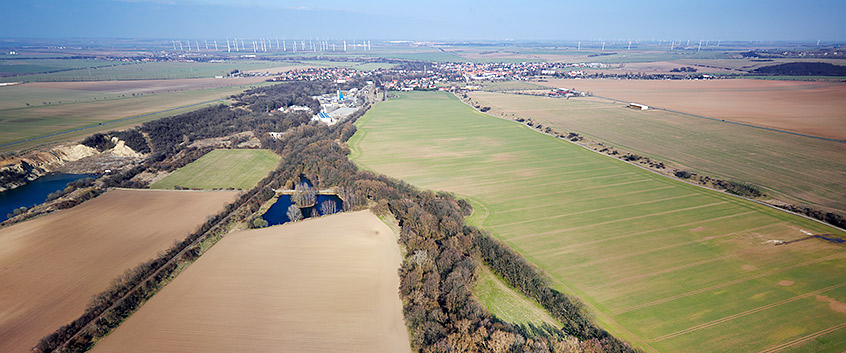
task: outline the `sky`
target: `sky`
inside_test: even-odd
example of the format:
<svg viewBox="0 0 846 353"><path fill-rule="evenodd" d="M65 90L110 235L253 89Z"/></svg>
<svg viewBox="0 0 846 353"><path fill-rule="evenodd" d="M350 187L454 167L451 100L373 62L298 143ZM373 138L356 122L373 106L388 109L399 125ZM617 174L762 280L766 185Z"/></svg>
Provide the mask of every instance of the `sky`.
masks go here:
<svg viewBox="0 0 846 353"><path fill-rule="evenodd" d="M0 22L0 38L218 38L318 38L341 39L431 40L644 40L652 39L681 40L769 40L846 41L846 0L808 0L798 1L776 0L613 0L599 1L433 0L411 1L396 0L296 1L243 0L3 0L4 20Z"/></svg>

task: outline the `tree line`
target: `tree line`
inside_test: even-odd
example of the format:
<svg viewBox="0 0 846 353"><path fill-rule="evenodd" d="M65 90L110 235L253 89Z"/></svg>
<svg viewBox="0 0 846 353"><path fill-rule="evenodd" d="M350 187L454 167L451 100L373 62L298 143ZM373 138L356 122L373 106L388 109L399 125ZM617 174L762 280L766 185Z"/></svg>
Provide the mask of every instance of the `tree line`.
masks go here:
<svg viewBox="0 0 846 353"><path fill-rule="evenodd" d="M400 269L400 293L403 303L403 312L415 350L423 352L451 352L455 351L500 352L635 352L632 347L593 324L578 301L552 289L540 271L506 246L493 240L487 233L465 224L463 219L473 210L466 201L457 199L450 194L420 190L402 181L359 169L347 158L349 151L342 143L355 133L354 119L332 127L317 125L305 125L294 128L281 139L264 139L265 145L283 157L277 185L295 183L302 173L320 188L335 186L346 192L344 208L361 208L369 205L377 212L390 212L399 222L401 231L399 241L407 253ZM498 319L485 310L471 293L481 258L514 286L539 302L566 326L560 328L518 327Z"/></svg>

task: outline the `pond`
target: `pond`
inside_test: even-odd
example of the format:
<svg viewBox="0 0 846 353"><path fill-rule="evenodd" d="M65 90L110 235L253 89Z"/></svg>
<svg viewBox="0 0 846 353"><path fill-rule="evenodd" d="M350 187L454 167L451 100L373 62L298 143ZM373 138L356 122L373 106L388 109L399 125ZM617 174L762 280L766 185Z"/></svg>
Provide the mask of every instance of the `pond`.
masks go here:
<svg viewBox="0 0 846 353"><path fill-rule="evenodd" d="M291 221L287 215L288 208L292 205L291 195L287 194L284 194L279 196L276 202L262 215L262 219L268 222L268 226L278 225ZM324 215L321 205L325 202L331 202L335 204L335 212L343 212L343 202L337 195L324 195L318 194L316 197L317 201L314 207L302 208L300 209L305 219L314 216L314 211L318 211L319 215Z"/></svg>
<svg viewBox="0 0 846 353"><path fill-rule="evenodd" d="M17 188L0 192L0 222L8 219L7 215L11 213L16 209L22 207L30 207L45 202L49 194L56 191L62 190L71 182L88 177L96 176L92 174L54 174L52 175L46 175Z"/></svg>

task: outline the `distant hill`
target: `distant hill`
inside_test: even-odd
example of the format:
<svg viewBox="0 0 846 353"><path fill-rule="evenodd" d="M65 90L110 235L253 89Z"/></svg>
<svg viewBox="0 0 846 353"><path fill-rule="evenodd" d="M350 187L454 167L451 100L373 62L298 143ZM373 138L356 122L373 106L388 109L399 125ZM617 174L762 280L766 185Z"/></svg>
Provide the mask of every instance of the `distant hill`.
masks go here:
<svg viewBox="0 0 846 353"><path fill-rule="evenodd" d="M835 65L827 63L816 63L812 62L808 63L800 62L794 63L787 63L769 66L761 67L751 71L753 73L775 75L808 76L846 76L846 66Z"/></svg>

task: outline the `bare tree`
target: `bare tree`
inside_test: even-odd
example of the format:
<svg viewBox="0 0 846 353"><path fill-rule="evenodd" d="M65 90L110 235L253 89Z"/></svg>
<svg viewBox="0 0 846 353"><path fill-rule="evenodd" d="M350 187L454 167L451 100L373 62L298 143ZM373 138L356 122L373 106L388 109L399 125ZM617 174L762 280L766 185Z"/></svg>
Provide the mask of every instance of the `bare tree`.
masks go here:
<svg viewBox="0 0 846 353"><path fill-rule="evenodd" d="M297 205L290 205L288 209L287 214L288 218L293 222L300 221L303 217L303 215L300 209Z"/></svg>
<svg viewBox="0 0 846 353"><path fill-rule="evenodd" d="M337 206L335 202L331 200L327 200L327 201L322 202L320 207L322 215L328 215L333 214L337 212Z"/></svg>
<svg viewBox="0 0 846 353"><path fill-rule="evenodd" d="M313 206L316 202L316 190L312 188L307 185L298 183L295 188L292 198L293 202L300 207L309 207Z"/></svg>

